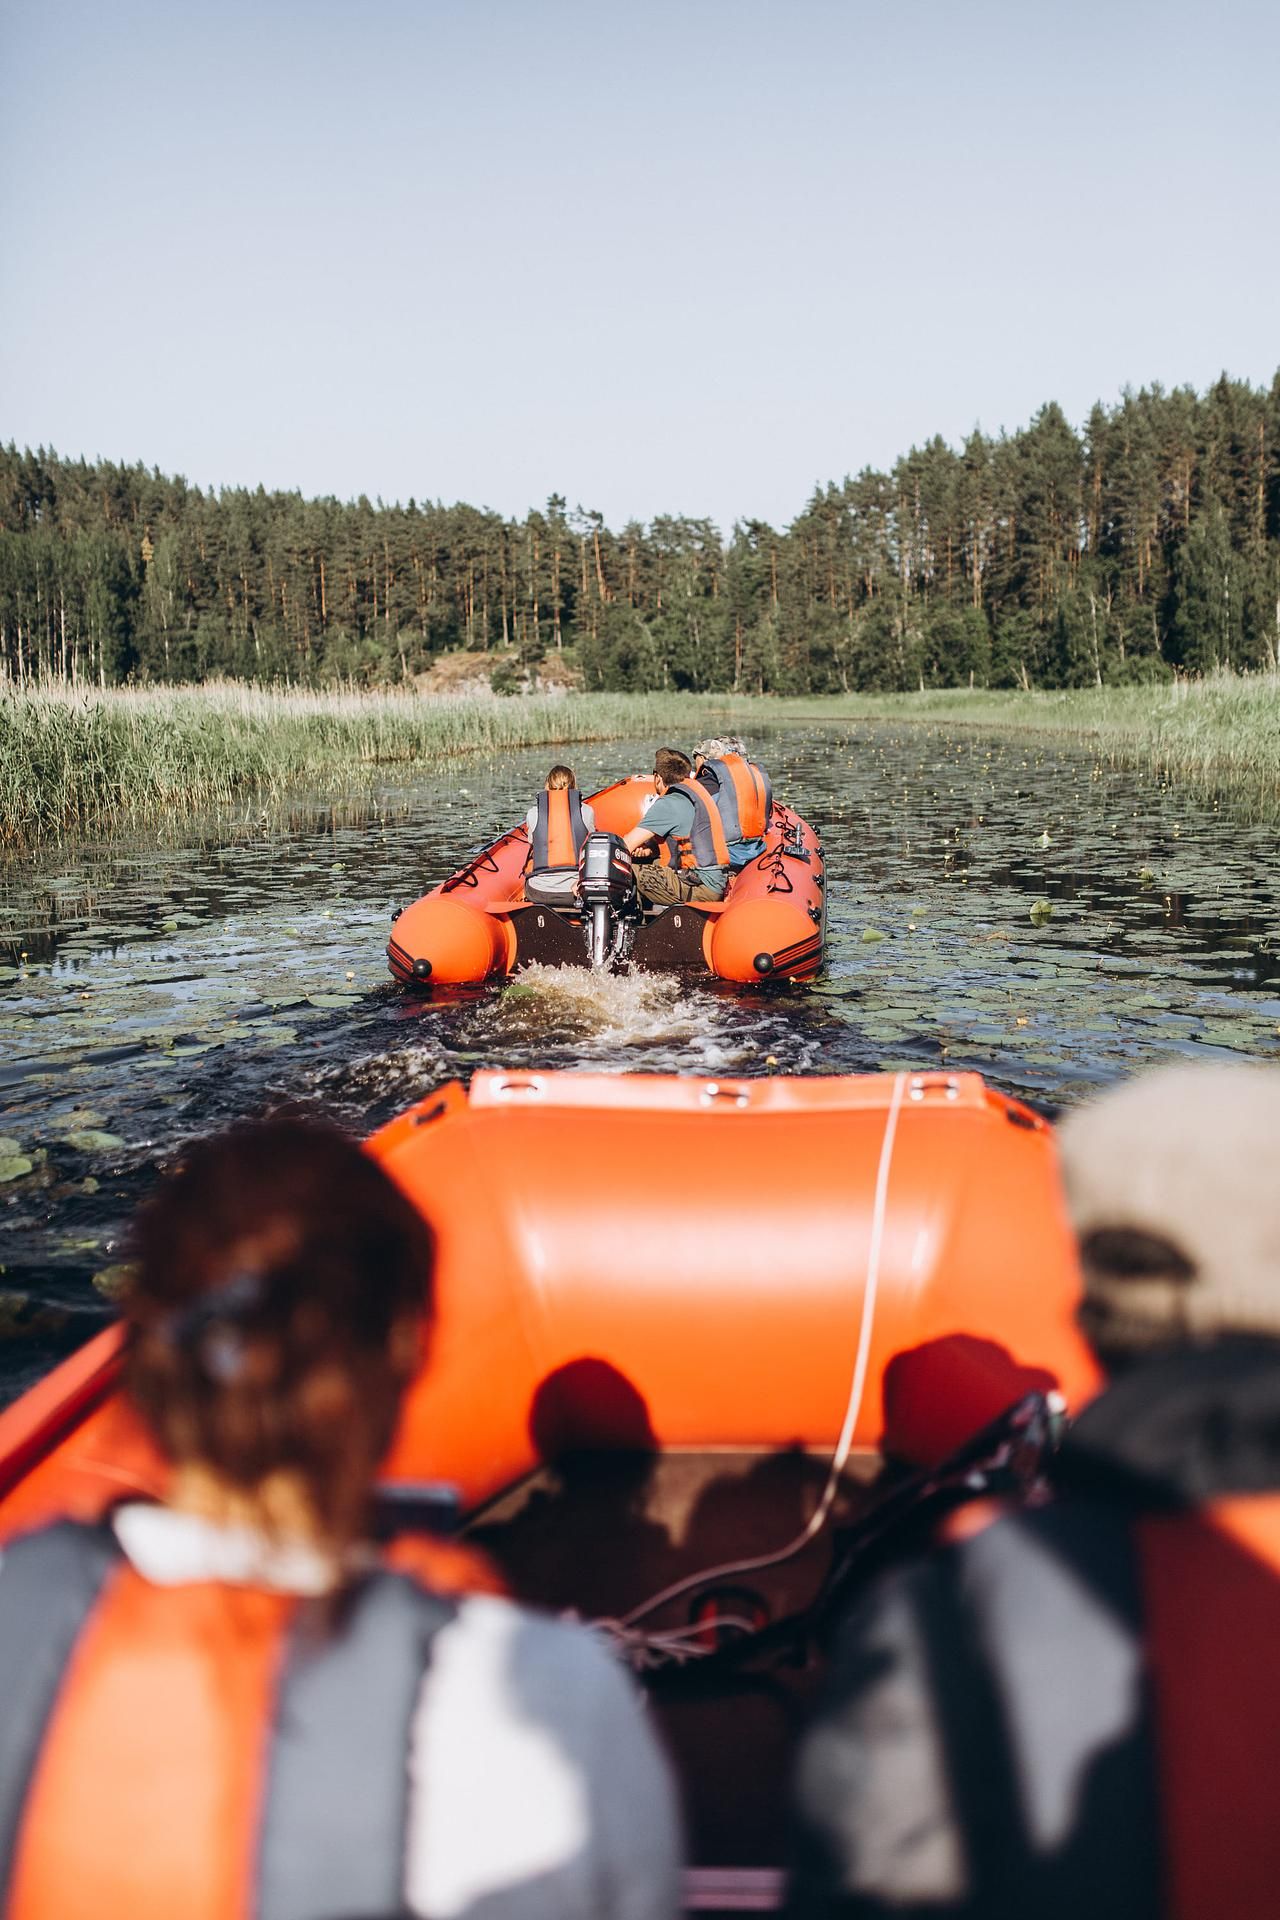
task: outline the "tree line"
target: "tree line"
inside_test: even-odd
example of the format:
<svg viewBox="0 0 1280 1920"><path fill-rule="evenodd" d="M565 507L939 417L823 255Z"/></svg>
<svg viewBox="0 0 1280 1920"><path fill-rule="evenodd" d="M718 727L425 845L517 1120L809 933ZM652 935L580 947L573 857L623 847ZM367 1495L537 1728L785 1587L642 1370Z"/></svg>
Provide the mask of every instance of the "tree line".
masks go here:
<svg viewBox="0 0 1280 1920"><path fill-rule="evenodd" d="M1094 407L1080 432L1052 402L1014 434L972 433L960 449L936 438L896 462L820 488L787 529L746 518L725 538L710 519L663 517L617 530L556 494L520 522L465 505L354 503L249 488L204 489L144 468L0 447L0 668L12 678L191 681L217 674L269 681L387 683L419 675L441 651L463 648L497 654L495 683L516 689L555 653L593 689L817 693L969 684L1050 688L1276 666L1280 644L1280 372L1266 391L1224 376L1204 394L1155 386Z"/></svg>

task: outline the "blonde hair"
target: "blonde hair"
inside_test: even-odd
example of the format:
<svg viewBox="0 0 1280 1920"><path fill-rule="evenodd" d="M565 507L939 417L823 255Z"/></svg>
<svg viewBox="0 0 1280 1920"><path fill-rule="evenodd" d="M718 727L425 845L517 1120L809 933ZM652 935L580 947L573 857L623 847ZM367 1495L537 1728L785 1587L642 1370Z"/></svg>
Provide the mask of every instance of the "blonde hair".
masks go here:
<svg viewBox="0 0 1280 1920"><path fill-rule="evenodd" d="M545 784L548 791L576 788L577 784L574 772L570 767L563 765L555 765L549 772Z"/></svg>

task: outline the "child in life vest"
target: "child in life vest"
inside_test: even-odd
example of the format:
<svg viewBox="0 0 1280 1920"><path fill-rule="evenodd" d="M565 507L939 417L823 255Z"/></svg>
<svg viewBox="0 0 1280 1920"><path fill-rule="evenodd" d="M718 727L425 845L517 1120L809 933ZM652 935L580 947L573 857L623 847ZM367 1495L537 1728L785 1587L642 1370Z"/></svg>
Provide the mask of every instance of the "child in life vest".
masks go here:
<svg viewBox="0 0 1280 1920"><path fill-rule="evenodd" d="M63 1520L9 1541L0 1553L0 1908L7 1920L236 1919L240 1916L486 1915L486 1920L668 1920L678 1905L675 1823L669 1775L623 1673L588 1633L474 1590L457 1548L423 1549L411 1571L374 1546L370 1495L409 1381L421 1370L432 1309L432 1231L383 1170L335 1129L282 1120L237 1129L195 1147L139 1220L137 1279L129 1297L128 1393L171 1469L163 1499L127 1499L99 1522Z"/></svg>
<svg viewBox="0 0 1280 1920"><path fill-rule="evenodd" d="M563 906L572 905L578 879L578 858L588 835L595 830L595 815L589 803L581 799L573 769L559 764L550 769L543 791L525 816L530 842L530 853L525 882L526 897L538 903Z"/></svg>

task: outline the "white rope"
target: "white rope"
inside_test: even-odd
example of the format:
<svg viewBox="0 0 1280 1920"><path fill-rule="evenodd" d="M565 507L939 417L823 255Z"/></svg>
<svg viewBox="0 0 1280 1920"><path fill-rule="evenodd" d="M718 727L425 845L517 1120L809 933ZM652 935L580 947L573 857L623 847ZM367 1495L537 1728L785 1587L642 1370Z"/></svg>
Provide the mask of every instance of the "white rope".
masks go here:
<svg viewBox="0 0 1280 1920"><path fill-rule="evenodd" d="M845 1415L822 1496L805 1527L791 1542L777 1551L716 1566L681 1579L630 1610L618 1620L595 1623L627 1644L636 1638L630 1631L636 1622L682 1594L716 1580L737 1577L779 1564L802 1550L819 1533L835 1501L842 1473L850 1454L865 1391L879 1283L889 1180L899 1112L905 1095L907 1074L899 1072L895 1077L881 1144L874 1198L858 1344ZM655 1644L667 1637L659 1632L650 1637ZM667 1634L679 1634L689 1629L669 1629Z"/></svg>

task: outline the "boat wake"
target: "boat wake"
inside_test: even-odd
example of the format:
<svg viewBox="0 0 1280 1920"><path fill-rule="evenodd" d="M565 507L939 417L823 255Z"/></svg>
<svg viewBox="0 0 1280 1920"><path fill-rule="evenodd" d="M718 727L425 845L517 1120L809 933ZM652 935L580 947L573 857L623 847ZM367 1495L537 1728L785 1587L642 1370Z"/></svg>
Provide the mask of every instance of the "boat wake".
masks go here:
<svg viewBox="0 0 1280 1920"><path fill-rule="evenodd" d="M639 972L617 974L576 968L531 965L499 997L475 1015L471 1041L508 1060L513 1054L545 1056L567 1050L585 1063L627 1065L627 1056L642 1051L673 1054L671 1064L694 1070L722 1071L742 1063L746 1052L739 1037L730 1031L723 1011L711 995L689 989L675 976ZM656 1059L645 1064L668 1065Z"/></svg>

